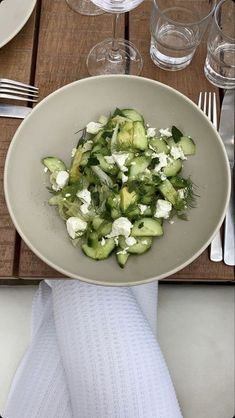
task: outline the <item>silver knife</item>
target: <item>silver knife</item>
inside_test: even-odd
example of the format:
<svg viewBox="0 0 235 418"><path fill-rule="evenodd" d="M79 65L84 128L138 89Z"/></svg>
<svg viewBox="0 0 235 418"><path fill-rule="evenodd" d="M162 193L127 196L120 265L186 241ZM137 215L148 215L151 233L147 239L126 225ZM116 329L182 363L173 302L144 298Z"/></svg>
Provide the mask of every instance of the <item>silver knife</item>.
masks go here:
<svg viewBox="0 0 235 418"><path fill-rule="evenodd" d="M226 91L223 100L221 112L219 129L219 133L225 146L229 161L231 174L231 194L227 212L225 219L224 240L224 261L226 265L235 266L235 218L234 185L234 136L235 94L235 90L231 89Z"/></svg>
<svg viewBox="0 0 235 418"><path fill-rule="evenodd" d="M32 110L32 108L24 106L20 106L8 104L1 104L0 102L0 117L4 117L15 118L24 119Z"/></svg>

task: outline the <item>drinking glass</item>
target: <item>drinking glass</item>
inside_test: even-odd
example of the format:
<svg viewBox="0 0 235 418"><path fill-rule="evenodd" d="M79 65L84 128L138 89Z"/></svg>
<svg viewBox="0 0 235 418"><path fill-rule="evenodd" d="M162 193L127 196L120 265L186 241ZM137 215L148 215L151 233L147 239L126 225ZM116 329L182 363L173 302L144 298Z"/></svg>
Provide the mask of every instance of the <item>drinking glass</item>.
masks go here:
<svg viewBox="0 0 235 418"><path fill-rule="evenodd" d="M230 89L235 88L235 4L233 0L222 0L217 5L210 33L208 38L207 51L207 55L204 68L204 72L207 78L212 84L225 89Z"/></svg>
<svg viewBox="0 0 235 418"><path fill-rule="evenodd" d="M154 63L162 69L174 71L182 69L189 65L207 27L216 5L216 0L153 0L150 25L151 35L150 56Z"/></svg>
<svg viewBox="0 0 235 418"><path fill-rule="evenodd" d="M90 75L113 74L132 74L137 75L141 72L143 64L142 58L138 50L133 43L125 39L117 38L117 26L120 14L131 10L138 6L143 0L92 0L93 3L102 9L107 12L113 13L113 38L104 40L93 47L90 52L87 58L87 67Z"/></svg>
<svg viewBox="0 0 235 418"><path fill-rule="evenodd" d="M91 2L90 0L66 0L67 3L72 10L80 14L84 15L88 15L92 16L99 15L104 13L105 12Z"/></svg>

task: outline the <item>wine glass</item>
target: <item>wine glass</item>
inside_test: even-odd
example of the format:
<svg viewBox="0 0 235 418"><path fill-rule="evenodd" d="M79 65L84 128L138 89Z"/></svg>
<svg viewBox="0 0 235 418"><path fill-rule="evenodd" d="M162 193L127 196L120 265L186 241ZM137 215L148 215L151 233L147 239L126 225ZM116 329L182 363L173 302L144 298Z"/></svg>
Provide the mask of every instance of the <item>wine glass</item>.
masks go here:
<svg viewBox="0 0 235 418"><path fill-rule="evenodd" d="M80 14L85 15L93 16L102 14L105 12L102 10L89 0L66 0L67 3L72 10Z"/></svg>
<svg viewBox="0 0 235 418"><path fill-rule="evenodd" d="M113 13L113 35L111 39L106 39L94 46L91 50L87 58L87 67L90 75L113 74L128 74L137 75L141 72L143 65L143 60L138 50L133 43L125 39L117 38L117 26L120 15L122 13L128 12L138 6L144 0L92 0L93 3L101 9L107 12Z"/></svg>

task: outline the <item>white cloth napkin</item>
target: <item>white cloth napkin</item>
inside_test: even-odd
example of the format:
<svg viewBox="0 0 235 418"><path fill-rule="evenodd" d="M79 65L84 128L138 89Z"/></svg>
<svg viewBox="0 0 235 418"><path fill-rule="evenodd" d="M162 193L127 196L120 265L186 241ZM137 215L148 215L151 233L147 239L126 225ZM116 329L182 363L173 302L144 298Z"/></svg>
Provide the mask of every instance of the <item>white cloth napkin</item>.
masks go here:
<svg viewBox="0 0 235 418"><path fill-rule="evenodd" d="M15 375L8 398L3 418L182 418L170 376L156 339L157 282L136 287L115 288L91 285L75 280L55 280L41 283L33 301L32 339L27 351Z"/></svg>

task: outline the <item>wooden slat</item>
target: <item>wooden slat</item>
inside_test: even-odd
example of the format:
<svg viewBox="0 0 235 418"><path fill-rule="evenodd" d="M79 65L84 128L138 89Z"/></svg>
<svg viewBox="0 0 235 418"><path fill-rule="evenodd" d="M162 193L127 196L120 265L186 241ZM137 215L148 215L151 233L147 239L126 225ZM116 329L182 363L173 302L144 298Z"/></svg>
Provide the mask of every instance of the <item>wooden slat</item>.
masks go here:
<svg viewBox="0 0 235 418"><path fill-rule="evenodd" d="M3 187L3 172L6 155L10 141L20 123L19 120L0 118L0 277L12 277L14 273L15 230L12 223L5 203ZM35 12L31 17L26 25L17 36L0 50L0 77L8 78L18 80L24 82L29 82L30 78L35 22Z"/></svg>
<svg viewBox="0 0 235 418"><path fill-rule="evenodd" d="M89 76L86 66L86 58L91 48L97 43L106 38L110 38L112 34L112 16L107 14L96 16L83 16L70 9L64 0L42 0L39 39L35 78L35 84L40 88L40 98L43 98L60 87L73 81ZM61 277L58 272L53 270L34 255L22 241L19 268L19 277ZM122 16L119 22L118 34L123 38L124 32L124 17Z"/></svg>

